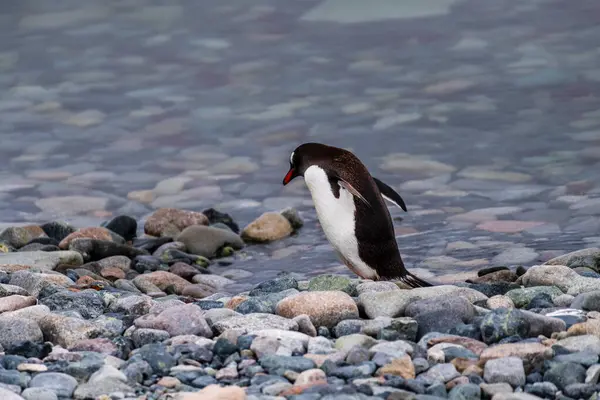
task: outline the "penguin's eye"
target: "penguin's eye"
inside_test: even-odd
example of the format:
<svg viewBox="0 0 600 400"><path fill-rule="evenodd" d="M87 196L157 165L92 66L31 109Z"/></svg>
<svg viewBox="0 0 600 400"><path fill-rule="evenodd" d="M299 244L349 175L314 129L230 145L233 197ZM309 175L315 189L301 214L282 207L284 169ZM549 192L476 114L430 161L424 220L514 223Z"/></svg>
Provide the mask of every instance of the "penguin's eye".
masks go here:
<svg viewBox="0 0 600 400"><path fill-rule="evenodd" d="M290 165L293 165L294 163L293 159L295 154L295 152L293 151L290 156Z"/></svg>

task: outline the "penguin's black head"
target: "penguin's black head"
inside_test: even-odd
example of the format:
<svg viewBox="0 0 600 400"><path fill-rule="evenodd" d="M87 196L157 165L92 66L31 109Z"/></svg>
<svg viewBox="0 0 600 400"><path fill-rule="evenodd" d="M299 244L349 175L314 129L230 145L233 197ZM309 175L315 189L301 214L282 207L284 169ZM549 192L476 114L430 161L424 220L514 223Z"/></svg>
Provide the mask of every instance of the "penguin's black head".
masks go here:
<svg viewBox="0 0 600 400"><path fill-rule="evenodd" d="M290 155L290 168L283 180L283 185L286 185L295 178L299 176L304 176L305 170L312 165L327 166L341 150L333 147L318 143L304 143L296 148Z"/></svg>

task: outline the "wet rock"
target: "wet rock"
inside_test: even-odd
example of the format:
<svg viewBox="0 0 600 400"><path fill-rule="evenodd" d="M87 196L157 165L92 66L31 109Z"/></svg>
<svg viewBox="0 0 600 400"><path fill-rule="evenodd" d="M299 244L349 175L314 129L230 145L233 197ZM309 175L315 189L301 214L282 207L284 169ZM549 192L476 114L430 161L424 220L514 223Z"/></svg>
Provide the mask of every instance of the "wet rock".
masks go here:
<svg viewBox="0 0 600 400"><path fill-rule="evenodd" d="M70 244L75 240L82 239L92 239L104 241L113 241L117 236L109 230L105 228L101 227L89 227L80 229L70 234L62 240L61 240L58 247L64 250L69 248ZM123 243L122 239L116 243Z"/></svg>
<svg viewBox="0 0 600 400"><path fill-rule="evenodd" d="M208 258L213 258L217 256L219 250L225 246L229 246L236 250L238 250L244 247L244 243L241 237L235 233L230 231L209 226L197 225L186 227L179 235L176 236L176 240L185 244L186 249L190 253Z"/></svg>
<svg viewBox="0 0 600 400"><path fill-rule="evenodd" d="M487 383L507 383L514 387L525 386L526 378L522 360L517 357L504 357L501 358L490 360L486 362L484 370L484 378Z"/></svg>
<svg viewBox="0 0 600 400"><path fill-rule="evenodd" d="M298 372L302 372L316 367L314 361L303 357L293 356L266 355L261 359L259 361L261 365L268 373L276 375L283 375L284 371L290 370Z"/></svg>
<svg viewBox="0 0 600 400"><path fill-rule="evenodd" d="M182 262L176 262L169 267L169 272L181 277L186 280L190 281L193 277L201 272L199 268Z"/></svg>
<svg viewBox="0 0 600 400"><path fill-rule="evenodd" d="M104 227L117 234L125 239L125 241L131 241L136 237L137 233L137 221L133 218L129 216L125 215L119 215L108 221Z"/></svg>
<svg viewBox="0 0 600 400"><path fill-rule="evenodd" d="M298 289L298 284L297 280L290 275L284 272L279 274L275 279L264 281L259 284L249 292L249 296L254 296L267 295L271 293L276 293L281 292L285 290L292 289Z"/></svg>
<svg viewBox="0 0 600 400"><path fill-rule="evenodd" d="M89 290L79 292L61 291L53 294L42 299L40 303L49 307L50 310L55 311L66 311L70 310L78 312L84 319L93 319L103 314L105 307L102 297L95 291Z"/></svg>
<svg viewBox="0 0 600 400"><path fill-rule="evenodd" d="M309 316L314 326L325 326L331 329L342 320L358 318L358 309L353 299L346 293L339 291L322 291L318 292L303 292L286 298L277 303L276 314L288 318L292 318L304 314Z"/></svg>
<svg viewBox="0 0 600 400"><path fill-rule="evenodd" d="M58 242L62 241L66 237L70 234L76 231L76 229L67 223L62 221L51 221L40 226L45 233L51 238Z"/></svg>
<svg viewBox="0 0 600 400"><path fill-rule="evenodd" d="M485 315L480 325L481 334L484 342L487 344L499 342L501 340L508 337L515 336L526 338L529 332L530 327L529 323L520 310L514 309L496 309Z"/></svg>
<svg viewBox="0 0 600 400"><path fill-rule="evenodd" d="M24 341L30 341L36 343L42 342L43 338L43 334L38 325L35 321L28 319L14 317L0 316L0 344L5 349L10 348Z"/></svg>
<svg viewBox="0 0 600 400"><path fill-rule="evenodd" d="M211 286L204 284L190 284L184 288L181 294L184 296L195 297L193 298L201 299L205 298L217 293L217 289ZM220 307L223 307L222 303L220 303Z"/></svg>
<svg viewBox="0 0 600 400"><path fill-rule="evenodd" d="M125 256L129 258L134 258L138 256L148 255L145 250L138 249L131 246L110 241L84 238L72 241L69 246L69 250L75 251L81 254L85 261L96 261L115 256Z"/></svg>
<svg viewBox="0 0 600 400"><path fill-rule="evenodd" d="M149 283L157 287L162 291L169 293L174 293L180 295L183 291L191 283L172 273L164 271L155 271L153 272L139 275L133 279L133 283L141 290Z"/></svg>
<svg viewBox="0 0 600 400"><path fill-rule="evenodd" d="M41 227L34 225L30 225L28 226L14 227L10 227L5 229L0 232L0 241L8 244L18 249L26 245L32 240L36 238L48 236Z"/></svg>
<svg viewBox="0 0 600 400"><path fill-rule="evenodd" d="M204 317L204 311L199 307L193 304L186 304L177 306L169 307L157 315L148 314L137 318L134 322L137 327L142 328L157 329L166 331L172 336L191 334L210 338L213 334Z"/></svg>
<svg viewBox="0 0 600 400"><path fill-rule="evenodd" d="M9 271L15 271L27 269L36 269L42 271L49 271L54 269L59 265L70 265L74 267L82 265L83 261L82 255L76 252L75 251L59 251L51 252L39 251L8 253L0 253L0 270Z"/></svg>
<svg viewBox="0 0 600 400"><path fill-rule="evenodd" d="M201 213L192 211L169 208L160 208L151 215L146 221L144 227L144 232L149 235L159 237L166 236L175 237L186 228L193 225L208 225L209 222L207 217Z"/></svg>
<svg viewBox="0 0 600 400"><path fill-rule="evenodd" d="M290 235L294 231L289 221L285 217L278 213L272 212L266 212L245 227L242 231L241 236L244 240L258 242L268 242L282 239Z"/></svg>
<svg viewBox="0 0 600 400"><path fill-rule="evenodd" d="M224 224L228 227L235 233L239 233L239 227L237 224L229 214L215 210L214 208L209 208L202 211L202 212L208 219L211 225L218 223Z"/></svg>

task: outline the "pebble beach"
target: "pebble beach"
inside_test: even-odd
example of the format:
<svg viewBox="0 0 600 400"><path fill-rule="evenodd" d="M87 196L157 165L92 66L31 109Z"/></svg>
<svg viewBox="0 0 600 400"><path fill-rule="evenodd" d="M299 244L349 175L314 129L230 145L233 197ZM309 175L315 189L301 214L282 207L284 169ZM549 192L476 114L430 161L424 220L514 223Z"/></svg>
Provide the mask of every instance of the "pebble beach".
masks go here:
<svg viewBox="0 0 600 400"><path fill-rule="evenodd" d="M13 400L462 400L597 399L600 392L600 144L600 5L595 1L564 2L555 0L478 2L470 0L373 1L368 9L355 0L248 0L166 3L144 0L75 2L70 0L24 1L0 4L0 399ZM374 175L396 189L407 203L408 213L390 205L400 251L408 270L437 286L410 290L399 283L359 280L336 258L319 225L303 179L281 186L292 149L310 140L353 150Z"/></svg>

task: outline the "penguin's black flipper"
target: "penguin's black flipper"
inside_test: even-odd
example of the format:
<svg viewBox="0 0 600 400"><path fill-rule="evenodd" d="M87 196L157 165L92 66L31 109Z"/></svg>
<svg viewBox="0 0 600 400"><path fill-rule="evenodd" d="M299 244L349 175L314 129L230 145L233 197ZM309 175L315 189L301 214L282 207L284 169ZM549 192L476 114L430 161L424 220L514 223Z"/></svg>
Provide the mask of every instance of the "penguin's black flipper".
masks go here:
<svg viewBox="0 0 600 400"><path fill-rule="evenodd" d="M373 178L382 196L387 200L393 203L400 208L406 212L407 212L407 208L404 201L398 193L392 188L383 182L378 179L374 177Z"/></svg>

